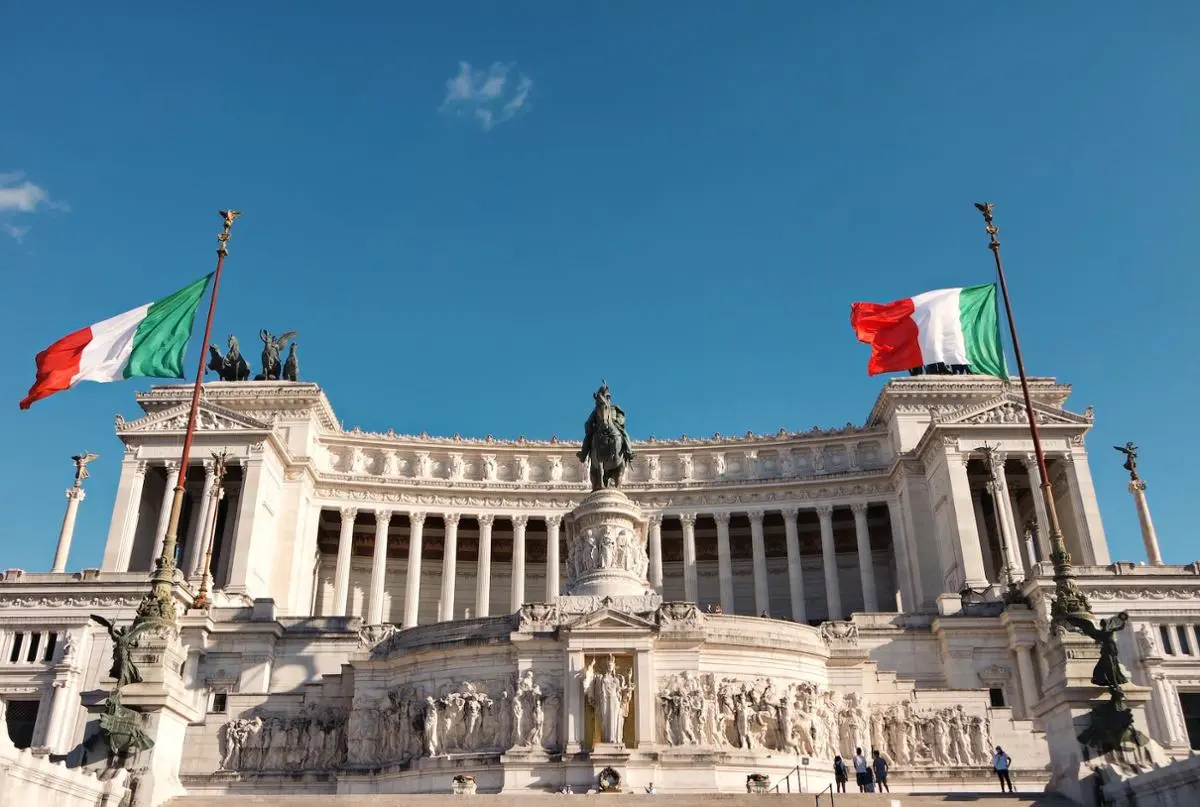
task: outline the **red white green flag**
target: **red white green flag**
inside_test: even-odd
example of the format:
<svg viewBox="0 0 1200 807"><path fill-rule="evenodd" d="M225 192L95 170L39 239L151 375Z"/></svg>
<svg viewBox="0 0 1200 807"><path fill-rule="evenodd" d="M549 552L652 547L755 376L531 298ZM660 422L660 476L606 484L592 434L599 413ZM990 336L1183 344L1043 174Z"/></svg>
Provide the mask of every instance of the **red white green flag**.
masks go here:
<svg viewBox="0 0 1200 807"><path fill-rule="evenodd" d="M976 286L937 290L885 304L858 302L852 304L851 323L859 340L873 346L868 368L869 375L910 370L933 364L966 365L974 373L1007 378L1008 374L1000 336L995 283Z"/></svg>
<svg viewBox="0 0 1200 807"><path fill-rule="evenodd" d="M20 409L28 409L33 402L74 386L81 381L110 382L136 377L183 378L183 359L192 330L196 311L211 278L209 274L168 296L68 334L38 354L36 381L20 404Z"/></svg>

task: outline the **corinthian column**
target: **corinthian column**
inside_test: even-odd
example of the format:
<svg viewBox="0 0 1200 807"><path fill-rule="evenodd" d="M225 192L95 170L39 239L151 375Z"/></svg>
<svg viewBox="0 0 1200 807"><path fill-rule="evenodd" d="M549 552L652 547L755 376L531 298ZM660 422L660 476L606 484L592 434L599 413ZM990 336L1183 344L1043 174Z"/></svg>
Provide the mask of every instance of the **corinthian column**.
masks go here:
<svg viewBox="0 0 1200 807"><path fill-rule="evenodd" d="M73 537L78 508L85 497L85 493L82 487L74 486L66 490L67 505L57 544L51 572L65 572L66 565Z"/></svg>
<svg viewBox="0 0 1200 807"><path fill-rule="evenodd" d="M443 517L445 527L443 546L443 560L441 590L441 603L439 621L450 621L454 619L454 603L456 578L457 530L461 514L455 513L446 513Z"/></svg>
<svg viewBox="0 0 1200 807"><path fill-rule="evenodd" d="M873 557L870 544L869 531L867 519L867 502L856 502L851 504L851 509L855 523L857 549L860 572L860 576L864 599L864 607L867 612L878 612L878 601L875 580Z"/></svg>
<svg viewBox="0 0 1200 807"><path fill-rule="evenodd" d="M562 519L562 515L553 515L546 518L547 534L546 575L546 601L551 602L560 595L560 554L559 550L560 530Z"/></svg>
<svg viewBox="0 0 1200 807"><path fill-rule="evenodd" d="M405 606L403 627L416 626L418 619L421 577L422 545L423 527L426 517L424 512L409 512L410 531L409 548L405 589Z"/></svg>
<svg viewBox="0 0 1200 807"><path fill-rule="evenodd" d="M491 554L493 525L495 516L491 514L482 514L477 517L479 525L479 545L477 565L476 616L485 617L490 615L491 569Z"/></svg>
<svg viewBox="0 0 1200 807"><path fill-rule="evenodd" d="M334 579L334 599L332 611L334 616L346 616L348 608L349 584L351 567L353 534L354 523L358 510L353 507L342 507L340 511L341 518L339 540Z"/></svg>
<svg viewBox="0 0 1200 807"><path fill-rule="evenodd" d="M1150 565L1157 566L1164 565L1154 526L1152 522L1147 500L1145 495L1146 483L1141 478L1130 480L1128 488L1134 499L1144 544Z"/></svg>
<svg viewBox="0 0 1200 807"><path fill-rule="evenodd" d="M807 622L806 609L804 599L802 567L797 522L798 508L790 507L782 510L785 525L788 567L789 591L793 620L799 623Z"/></svg>
<svg viewBox="0 0 1200 807"><path fill-rule="evenodd" d="M1048 519L1045 502L1044 494L1041 488L1042 482L1034 453L1029 452L1021 455L1020 459L1026 468L1033 494L1033 500L1036 522L1034 526L1034 532L1039 562L1050 560L1050 548L1047 529Z"/></svg>
<svg viewBox="0 0 1200 807"><path fill-rule="evenodd" d="M697 601L697 576L696 563L695 530L696 513L684 513L679 516L683 527L683 561L685 601L693 603Z"/></svg>
<svg viewBox="0 0 1200 807"><path fill-rule="evenodd" d="M170 519L170 512L175 488L178 482L179 470L179 463L175 461L168 461L163 464L166 471L166 483L163 495L150 563L151 568L154 568L156 562L161 556Z"/></svg>
<svg viewBox="0 0 1200 807"><path fill-rule="evenodd" d="M184 560L180 568L189 576L200 561L207 535L205 528L211 502L211 492L215 482L215 462L211 460L203 460L204 477L202 491L193 503L188 534L185 544Z"/></svg>
<svg viewBox="0 0 1200 807"><path fill-rule="evenodd" d="M731 514L727 512L718 512L713 515L717 529L718 568L720 603L723 613L734 614L734 592L729 529L731 518Z"/></svg>
<svg viewBox="0 0 1200 807"><path fill-rule="evenodd" d="M382 624L386 573L386 564L388 537L388 532L392 511L384 509L375 510L376 524L376 530L371 579L370 584L370 593L367 624L372 625Z"/></svg>
<svg viewBox="0 0 1200 807"><path fill-rule="evenodd" d="M756 615L769 614L769 595L763 526L764 513L760 510L753 510L747 513L751 525L753 564L753 573Z"/></svg>
<svg viewBox="0 0 1200 807"><path fill-rule="evenodd" d="M819 518L828 616L828 620L839 620L844 618L838 574L837 556L832 523L833 506L829 504L822 504L815 507Z"/></svg>
<svg viewBox="0 0 1200 807"><path fill-rule="evenodd" d="M513 530L513 544L510 598L510 612L518 612L524 603L526 554L526 532L528 520L528 515L519 515L512 518Z"/></svg>
<svg viewBox="0 0 1200 807"><path fill-rule="evenodd" d="M988 459L991 478L988 489L992 496L993 502L1000 528L1005 567L1004 582L1010 584L1024 581L1024 575L1017 548L1016 533L1004 466L1006 455L992 451Z"/></svg>
<svg viewBox="0 0 1200 807"><path fill-rule="evenodd" d="M653 589L662 595L663 588L662 532L661 534L662 514L654 514L649 517L648 538L649 549L650 583Z"/></svg>

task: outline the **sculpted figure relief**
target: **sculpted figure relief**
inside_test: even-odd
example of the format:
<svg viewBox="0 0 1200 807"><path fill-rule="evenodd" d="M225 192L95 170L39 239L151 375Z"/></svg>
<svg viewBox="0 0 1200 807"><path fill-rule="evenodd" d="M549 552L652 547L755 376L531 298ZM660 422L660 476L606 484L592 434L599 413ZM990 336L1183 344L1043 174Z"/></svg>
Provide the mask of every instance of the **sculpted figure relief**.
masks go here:
<svg viewBox="0 0 1200 807"><path fill-rule="evenodd" d="M629 678L617 671L614 657L610 655L607 661L607 669L598 672L595 668L595 659L590 662L583 675L583 687L585 696L594 709L601 736L601 742L608 744L623 744L623 725L628 713L634 686Z"/></svg>
<svg viewBox="0 0 1200 807"><path fill-rule="evenodd" d="M221 769L248 772L275 772L337 769L345 765L347 754L346 736L347 716L344 711L332 707L324 709L314 703L298 714L290 715L255 713L253 717L236 719L225 724L221 732Z"/></svg>

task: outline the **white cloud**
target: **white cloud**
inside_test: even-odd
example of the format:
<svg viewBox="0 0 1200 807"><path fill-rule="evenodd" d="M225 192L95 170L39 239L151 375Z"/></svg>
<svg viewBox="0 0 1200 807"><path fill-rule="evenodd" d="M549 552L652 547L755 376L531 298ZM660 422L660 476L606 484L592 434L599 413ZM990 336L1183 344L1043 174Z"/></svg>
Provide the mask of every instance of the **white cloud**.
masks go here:
<svg viewBox="0 0 1200 807"><path fill-rule="evenodd" d="M474 118L485 131L511 119L523 110L531 106L528 101L533 85L532 78L520 72L512 82L512 66L496 62L488 70L473 69L468 62L460 62L458 74L446 81L446 95L440 107L441 111Z"/></svg>
<svg viewBox="0 0 1200 807"><path fill-rule="evenodd" d="M31 228L29 225L17 225L8 220L14 215L35 213L41 208L65 211L69 210L69 206L63 202L53 200L46 189L24 178L23 172L0 173L0 230L20 243Z"/></svg>

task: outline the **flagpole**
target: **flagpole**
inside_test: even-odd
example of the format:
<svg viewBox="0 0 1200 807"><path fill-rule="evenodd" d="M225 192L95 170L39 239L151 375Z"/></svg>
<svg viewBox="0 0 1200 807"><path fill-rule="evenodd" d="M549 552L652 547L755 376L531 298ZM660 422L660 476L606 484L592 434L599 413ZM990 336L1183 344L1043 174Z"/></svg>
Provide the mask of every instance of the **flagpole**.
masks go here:
<svg viewBox="0 0 1200 807"><path fill-rule="evenodd" d="M1041 481L1040 486L1047 516L1056 591L1052 607L1052 615L1055 621L1067 615L1090 613L1090 605L1084 594L1076 585L1072 576L1071 557L1066 550L1055 504L1052 486L1048 473L1038 425L1026 375L1000 253L1000 243L997 237L998 229L993 222L993 205L989 203L975 203L976 208L983 214L989 239L989 248L993 254L1000 288L1004 304L1020 380L1037 465Z"/></svg>
<svg viewBox="0 0 1200 807"><path fill-rule="evenodd" d="M203 378L206 367L205 352L209 343L224 260L228 253L227 246L232 226L240 211L224 210L219 212L224 221L223 231L218 234L217 260L204 334L179 465L179 471L171 506L170 515L162 551L151 577L152 589L139 605L135 624L148 622L163 623L173 627L176 621L176 611L172 593L176 568L174 558L182 506L185 492L189 458L194 433Z"/></svg>

